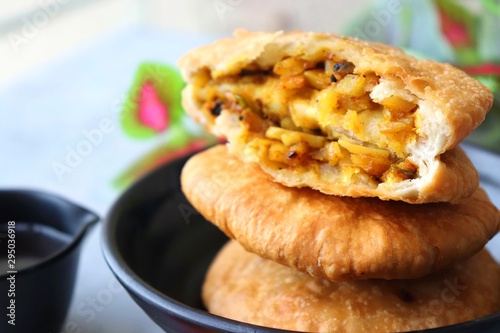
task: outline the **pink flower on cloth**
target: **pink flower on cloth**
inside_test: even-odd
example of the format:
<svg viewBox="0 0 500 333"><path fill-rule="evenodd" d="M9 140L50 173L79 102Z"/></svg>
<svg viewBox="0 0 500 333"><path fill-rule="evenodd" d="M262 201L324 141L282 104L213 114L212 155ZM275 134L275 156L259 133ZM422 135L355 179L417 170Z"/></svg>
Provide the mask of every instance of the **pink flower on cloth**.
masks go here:
<svg viewBox="0 0 500 333"><path fill-rule="evenodd" d="M181 105L181 92L185 85L178 69L167 64L146 62L139 65L135 77L123 105L121 116L121 123L124 134L133 139L145 140L157 137L162 137L161 143L151 151L146 153L114 179L114 185L118 188L123 188L131 184L146 173L163 164L175 159L200 150L204 147L215 143L217 139L204 131L195 124L190 122Z"/></svg>
<svg viewBox="0 0 500 333"><path fill-rule="evenodd" d="M441 28L445 37L449 42L453 46L470 46L472 43L472 39L466 27L462 24L454 20L445 12L441 9L438 10L440 16Z"/></svg>
<svg viewBox="0 0 500 333"><path fill-rule="evenodd" d="M177 68L164 64L147 62L140 65L135 75L134 81L126 98L123 104L121 120L122 127L126 135L135 139L147 139L167 133L171 128L182 125L182 120L184 113L181 103L181 92L185 84Z"/></svg>
<svg viewBox="0 0 500 333"><path fill-rule="evenodd" d="M141 91L139 103L139 110L138 115L140 123L158 132L164 131L169 126L169 113L168 106L164 104L160 100L153 84L147 81L143 85Z"/></svg>

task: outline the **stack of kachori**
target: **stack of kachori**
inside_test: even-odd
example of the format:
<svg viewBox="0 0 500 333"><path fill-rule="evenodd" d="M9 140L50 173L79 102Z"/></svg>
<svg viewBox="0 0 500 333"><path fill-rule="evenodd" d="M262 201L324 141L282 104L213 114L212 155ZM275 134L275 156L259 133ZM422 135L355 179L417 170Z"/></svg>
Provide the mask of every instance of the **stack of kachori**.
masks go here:
<svg viewBox="0 0 500 333"><path fill-rule="evenodd" d="M483 317L500 310L500 268L483 247L500 228L500 213L479 186L478 173L459 143L482 122L492 103L492 94L477 81L450 65L416 59L393 47L330 34L297 32L255 33L238 31L234 38L221 40L190 52L181 59L180 68L188 84L183 94L183 104L189 115L214 134L228 140L227 145L216 146L194 156L185 165L181 178L183 192L197 210L233 240L223 248L207 273L202 296L208 310L217 315L257 325L306 332L387 332L417 330L453 324Z"/></svg>

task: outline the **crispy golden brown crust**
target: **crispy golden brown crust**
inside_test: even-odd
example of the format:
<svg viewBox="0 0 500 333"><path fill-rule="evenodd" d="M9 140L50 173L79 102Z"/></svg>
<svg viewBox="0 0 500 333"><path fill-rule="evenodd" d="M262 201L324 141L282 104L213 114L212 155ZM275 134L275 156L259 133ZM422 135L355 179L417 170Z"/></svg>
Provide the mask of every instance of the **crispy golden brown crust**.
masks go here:
<svg viewBox="0 0 500 333"><path fill-rule="evenodd" d="M230 151L247 162L252 161L256 162L277 181L287 186L314 188L328 194L357 197L361 196L378 197L385 200L399 200L411 203L444 202L453 202L471 195L478 187L477 171L462 151L456 151L451 156L441 157L443 153L454 148L473 130L482 122L494 99L488 89L462 71L450 65L424 60L418 60L391 46L330 34L298 32L253 33L238 31L235 38L221 40L190 52L181 59L179 64L188 85L183 94L183 104L188 114L215 134L230 139ZM339 172L334 168L323 168L320 174L284 169L280 170L266 165L238 138L241 134L238 123L225 114L214 122L207 119L200 103L193 94L192 82L197 73L208 70L213 78L219 78L236 75L249 65L264 69L271 69L274 64L284 58L298 56L306 58L322 49L332 50L341 58L347 59L355 64L355 72L361 73L373 71L387 82L392 82L401 89L417 97L420 102L415 116L419 127L419 141L411 150L409 159L419 168L419 178L390 184L383 183L375 187L368 179L360 178L339 185ZM450 161L451 167L445 164L445 160Z"/></svg>
<svg viewBox="0 0 500 333"><path fill-rule="evenodd" d="M479 190L471 197L457 204L442 203L438 204L412 205L394 201L383 201L373 198L351 198L326 195L308 188L288 188L272 181L269 176L254 164L246 164L228 153L225 146L216 146L191 158L184 167L181 178L183 192L196 209L208 220L212 222L231 238L236 239L249 251L317 277L340 280L379 278L390 279L419 277L464 260L480 250L499 228L500 216L498 211L489 200L483 190Z"/></svg>
<svg viewBox="0 0 500 333"><path fill-rule="evenodd" d="M231 241L217 256L208 272L203 288L203 299L209 311L214 314L244 322L270 327L297 331L314 332L395 332L424 329L448 325L483 317L499 310L500 292L500 269L485 249L452 269L419 279L411 280L376 280L341 282L331 282L327 280L313 278L247 252L236 241Z"/></svg>

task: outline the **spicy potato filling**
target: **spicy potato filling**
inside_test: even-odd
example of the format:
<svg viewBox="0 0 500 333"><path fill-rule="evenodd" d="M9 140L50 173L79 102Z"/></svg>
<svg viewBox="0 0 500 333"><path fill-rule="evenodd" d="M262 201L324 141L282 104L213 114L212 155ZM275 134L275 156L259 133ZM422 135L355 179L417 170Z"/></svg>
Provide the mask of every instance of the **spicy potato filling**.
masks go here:
<svg viewBox="0 0 500 333"><path fill-rule="evenodd" d="M206 73L201 73L194 84L196 97L210 121L214 122L222 110L237 114L241 129L239 139L256 151L260 160L275 168L309 168L324 164L369 175L378 182L396 182L417 177L418 169L408 158L407 145L417 138L414 115L418 107L415 97L408 94L403 97L393 94L387 94L381 98L372 94L383 80L372 72L358 73L353 63L330 56L325 61L309 61L298 58L286 58L267 70L258 69L246 70L235 76L213 79Z"/></svg>

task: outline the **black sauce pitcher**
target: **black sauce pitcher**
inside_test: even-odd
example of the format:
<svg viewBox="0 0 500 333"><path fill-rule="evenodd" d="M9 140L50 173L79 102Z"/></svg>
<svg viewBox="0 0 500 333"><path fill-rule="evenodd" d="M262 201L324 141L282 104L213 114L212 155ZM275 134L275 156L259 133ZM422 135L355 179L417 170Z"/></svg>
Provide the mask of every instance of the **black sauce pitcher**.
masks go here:
<svg viewBox="0 0 500 333"><path fill-rule="evenodd" d="M92 225L99 220L97 215L60 197L46 193L28 190L0 190L0 332L47 333L58 333L67 313L72 296L82 241Z"/></svg>

